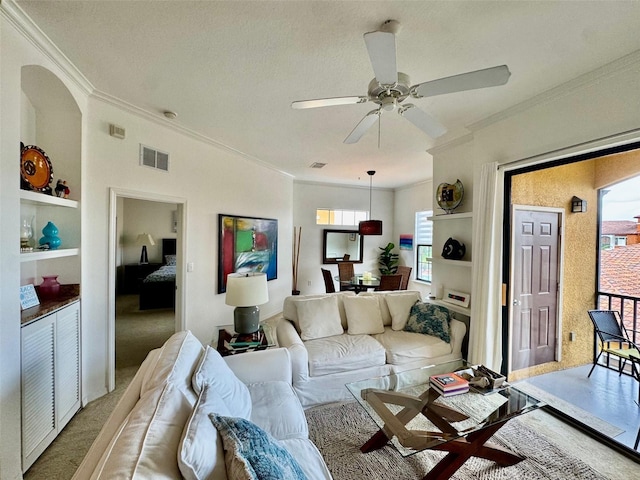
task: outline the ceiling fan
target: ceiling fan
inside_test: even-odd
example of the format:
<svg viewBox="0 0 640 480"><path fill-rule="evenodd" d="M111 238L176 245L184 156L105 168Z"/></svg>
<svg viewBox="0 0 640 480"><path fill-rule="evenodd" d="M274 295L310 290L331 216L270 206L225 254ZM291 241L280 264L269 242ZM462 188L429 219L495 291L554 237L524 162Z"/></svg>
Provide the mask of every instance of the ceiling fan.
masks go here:
<svg viewBox="0 0 640 480"><path fill-rule="evenodd" d="M446 133L446 127L429 114L410 103L402 104L407 97L421 98L506 84L511 74L507 66L503 65L447 77L410 86L409 75L397 71L395 35L400 31L400 24L395 20L387 20L382 25L380 30L363 34L375 77L369 84L367 96L354 96L295 101L290 105L295 109L303 109L339 105L364 103L370 101L378 105L378 108L368 113L345 139L343 143L352 144L358 142L367 130L378 120L383 112L395 111L434 139Z"/></svg>

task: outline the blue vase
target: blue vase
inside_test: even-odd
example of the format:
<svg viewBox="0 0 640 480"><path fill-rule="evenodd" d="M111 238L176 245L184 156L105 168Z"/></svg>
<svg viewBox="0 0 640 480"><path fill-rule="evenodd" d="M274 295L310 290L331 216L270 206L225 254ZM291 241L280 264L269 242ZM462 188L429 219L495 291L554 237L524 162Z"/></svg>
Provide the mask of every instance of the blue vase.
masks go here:
<svg viewBox="0 0 640 480"><path fill-rule="evenodd" d="M58 236L58 228L52 222L48 222L46 226L43 228L42 232L44 236L39 240L39 244L42 245L48 244L50 249L54 250L60 247L61 241Z"/></svg>

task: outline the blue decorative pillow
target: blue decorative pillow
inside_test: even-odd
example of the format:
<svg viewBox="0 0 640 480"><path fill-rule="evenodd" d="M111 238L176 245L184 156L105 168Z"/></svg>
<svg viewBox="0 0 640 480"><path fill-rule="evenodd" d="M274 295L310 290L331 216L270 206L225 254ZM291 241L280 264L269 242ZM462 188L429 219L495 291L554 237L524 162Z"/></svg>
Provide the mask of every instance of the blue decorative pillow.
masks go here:
<svg viewBox="0 0 640 480"><path fill-rule="evenodd" d="M287 450L278 444L273 437L250 421L240 418L222 416L211 413L209 417L221 436L225 452L225 460L228 478L238 480L308 480L300 466Z"/></svg>
<svg viewBox="0 0 640 480"><path fill-rule="evenodd" d="M440 338L449 344L451 340L450 333L450 314L448 308L428 303L418 303L413 305L410 311L409 318L404 329L406 331L425 334L435 336Z"/></svg>

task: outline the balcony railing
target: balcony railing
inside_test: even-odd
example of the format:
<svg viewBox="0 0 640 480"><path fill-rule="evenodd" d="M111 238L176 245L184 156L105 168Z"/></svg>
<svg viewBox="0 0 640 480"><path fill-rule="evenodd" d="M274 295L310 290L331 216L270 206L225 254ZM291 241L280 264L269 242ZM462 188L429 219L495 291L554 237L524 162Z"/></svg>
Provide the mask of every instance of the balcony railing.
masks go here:
<svg viewBox="0 0 640 480"><path fill-rule="evenodd" d="M596 308L603 310L614 310L619 312L623 323L631 340L637 344L640 342L640 298L631 296L602 292L597 292L597 297ZM619 368L619 357L612 357L605 353L600 358L600 365L617 371ZM599 347L597 337L594 340L594 355L597 355ZM629 361L623 370L623 373L631 375Z"/></svg>

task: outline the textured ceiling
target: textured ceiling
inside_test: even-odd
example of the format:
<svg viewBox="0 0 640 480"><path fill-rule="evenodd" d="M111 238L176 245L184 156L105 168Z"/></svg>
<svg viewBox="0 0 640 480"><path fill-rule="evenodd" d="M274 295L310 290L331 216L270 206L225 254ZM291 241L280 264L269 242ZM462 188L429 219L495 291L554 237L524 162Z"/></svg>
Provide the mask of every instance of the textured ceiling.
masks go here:
<svg viewBox="0 0 640 480"><path fill-rule="evenodd" d="M179 113L175 123L293 175L296 179L368 186L367 170L376 169L374 187L398 187L431 178L432 158L426 151L437 143L397 114L382 115L379 145L375 126L354 146L341 143L365 114L375 108L372 103L293 111L289 105L295 100L365 94L373 74L362 34L378 29L383 20L394 18L403 26L397 38L398 69L410 75L412 84L507 63L513 76L505 86L412 100L446 126L449 132L437 142L442 143L469 132L465 127L640 49L640 1L593 2L573 1L406 1L318 1L16 1L19 5L82 72L98 91L160 116L165 109ZM322 170L308 168L314 162L328 163Z"/></svg>

